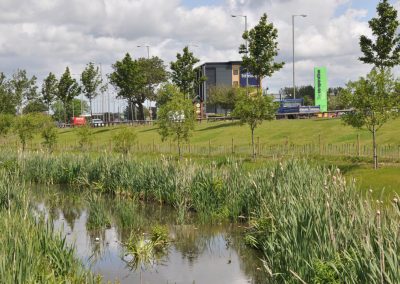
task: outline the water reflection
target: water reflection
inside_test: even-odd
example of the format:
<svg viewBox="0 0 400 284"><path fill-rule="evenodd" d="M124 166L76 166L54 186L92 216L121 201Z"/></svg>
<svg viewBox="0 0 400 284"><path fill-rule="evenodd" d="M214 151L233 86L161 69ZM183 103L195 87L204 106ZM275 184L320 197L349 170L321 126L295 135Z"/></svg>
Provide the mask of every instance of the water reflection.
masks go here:
<svg viewBox="0 0 400 284"><path fill-rule="evenodd" d="M144 204L138 201L113 199L109 197L93 198L85 193L51 188L45 189L41 188L33 190L32 202L37 209L43 212L54 221L56 229L63 231L68 242L74 244L76 248L77 256L93 271L103 276L104 282L111 281L118 281L122 283L142 283L152 283L264 283L265 276L260 268L262 265L258 255L253 251L245 247L242 241L242 229L236 224L223 224L211 225L198 223L195 214L188 215L184 224L177 224L177 213L170 208L156 204ZM155 262L140 273L140 269L132 269L129 263L130 256L126 252L122 244L127 243L132 232L147 234L152 226L157 224L167 226L171 243L166 254L162 256ZM99 228L88 230L88 222L89 216ZM102 216L108 216L112 226L102 226ZM95 218L89 215L96 214Z"/></svg>

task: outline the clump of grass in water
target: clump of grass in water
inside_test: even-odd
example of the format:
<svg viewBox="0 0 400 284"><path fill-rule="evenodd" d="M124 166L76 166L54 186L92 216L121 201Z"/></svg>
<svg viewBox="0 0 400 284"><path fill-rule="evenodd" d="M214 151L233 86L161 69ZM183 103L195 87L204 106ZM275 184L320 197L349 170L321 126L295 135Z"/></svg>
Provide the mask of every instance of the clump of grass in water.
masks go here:
<svg viewBox="0 0 400 284"><path fill-rule="evenodd" d="M107 208L104 200L99 198L98 196L93 195L88 198L88 216L86 224L87 230L101 229L110 228L111 226L111 220L108 208Z"/></svg>
<svg viewBox="0 0 400 284"><path fill-rule="evenodd" d="M168 230L165 226L155 225L151 230L150 236L147 239L145 233L141 233L137 231L132 231L129 240L124 244L126 255L124 259L129 267L134 270L141 269L139 270L140 276L140 284L143 281L142 276L142 270L144 270L153 267L157 262L159 260L166 255L169 242L168 234Z"/></svg>

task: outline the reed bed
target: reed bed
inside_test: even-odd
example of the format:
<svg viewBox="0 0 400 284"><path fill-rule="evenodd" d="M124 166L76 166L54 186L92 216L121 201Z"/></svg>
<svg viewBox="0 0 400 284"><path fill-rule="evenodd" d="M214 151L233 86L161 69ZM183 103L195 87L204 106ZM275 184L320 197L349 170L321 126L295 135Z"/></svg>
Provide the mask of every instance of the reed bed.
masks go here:
<svg viewBox="0 0 400 284"><path fill-rule="evenodd" d="M2 168L0 174L0 283L94 283L98 281L90 273L85 270L83 266L75 257L73 248L67 245L64 238L58 233L54 232L52 225L46 222L42 216L32 214L23 184L18 177L18 172L10 172Z"/></svg>
<svg viewBox="0 0 400 284"><path fill-rule="evenodd" d="M243 169L240 162L227 160L223 163L198 164L187 160L177 161L164 158L146 161L106 155L99 157L92 157L85 155L73 155L47 156L36 154L26 154L19 156L10 154L1 156L6 167L20 169L25 180L41 183L63 183L97 192L128 196L170 204L183 214L189 211L195 211L206 220L230 219L234 221L246 219L250 224L246 238L247 244L263 252L264 256L264 265L270 276L265 282L272 283L398 283L400 279L400 213L398 197L394 197L392 204L388 205L380 201L371 200L371 195L359 195L354 182L348 183L338 170L310 165L306 160L293 160L267 165L263 168L249 172Z"/></svg>

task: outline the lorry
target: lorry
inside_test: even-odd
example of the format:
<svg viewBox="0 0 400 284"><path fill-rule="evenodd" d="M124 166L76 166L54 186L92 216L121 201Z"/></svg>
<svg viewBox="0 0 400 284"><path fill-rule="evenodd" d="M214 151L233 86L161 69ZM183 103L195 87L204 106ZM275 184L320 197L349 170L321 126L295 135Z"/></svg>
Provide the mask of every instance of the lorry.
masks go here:
<svg viewBox="0 0 400 284"><path fill-rule="evenodd" d="M277 117L297 118L313 116L319 113L320 113L320 107L318 106L303 106L303 99L284 99L279 101L279 107L277 113Z"/></svg>

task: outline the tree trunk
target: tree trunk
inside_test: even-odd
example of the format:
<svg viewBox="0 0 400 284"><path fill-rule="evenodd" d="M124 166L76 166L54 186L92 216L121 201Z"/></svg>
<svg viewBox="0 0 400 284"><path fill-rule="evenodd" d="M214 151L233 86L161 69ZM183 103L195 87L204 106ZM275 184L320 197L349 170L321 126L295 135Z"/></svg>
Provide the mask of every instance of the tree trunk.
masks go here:
<svg viewBox="0 0 400 284"><path fill-rule="evenodd" d="M376 130L374 125L372 130L373 140L373 155L374 169L377 169L378 167L378 158L377 153L376 136Z"/></svg>
<svg viewBox="0 0 400 284"><path fill-rule="evenodd" d="M254 138L254 129L255 128L251 127L251 131L252 147L252 154L254 160L256 157L255 149Z"/></svg>
<svg viewBox="0 0 400 284"><path fill-rule="evenodd" d="M139 121L140 120L145 120L144 115L144 108L142 103L138 103Z"/></svg>
<svg viewBox="0 0 400 284"><path fill-rule="evenodd" d="M177 140L178 142L178 151L179 159L181 159L181 149L180 142L180 138L179 136Z"/></svg>
<svg viewBox="0 0 400 284"><path fill-rule="evenodd" d="M90 112L91 118L91 120L93 116L92 111L92 99L89 99L90 108Z"/></svg>
<svg viewBox="0 0 400 284"><path fill-rule="evenodd" d="M134 118L133 109L133 104L131 100L130 102L131 116L131 120L133 123L133 116Z"/></svg>

